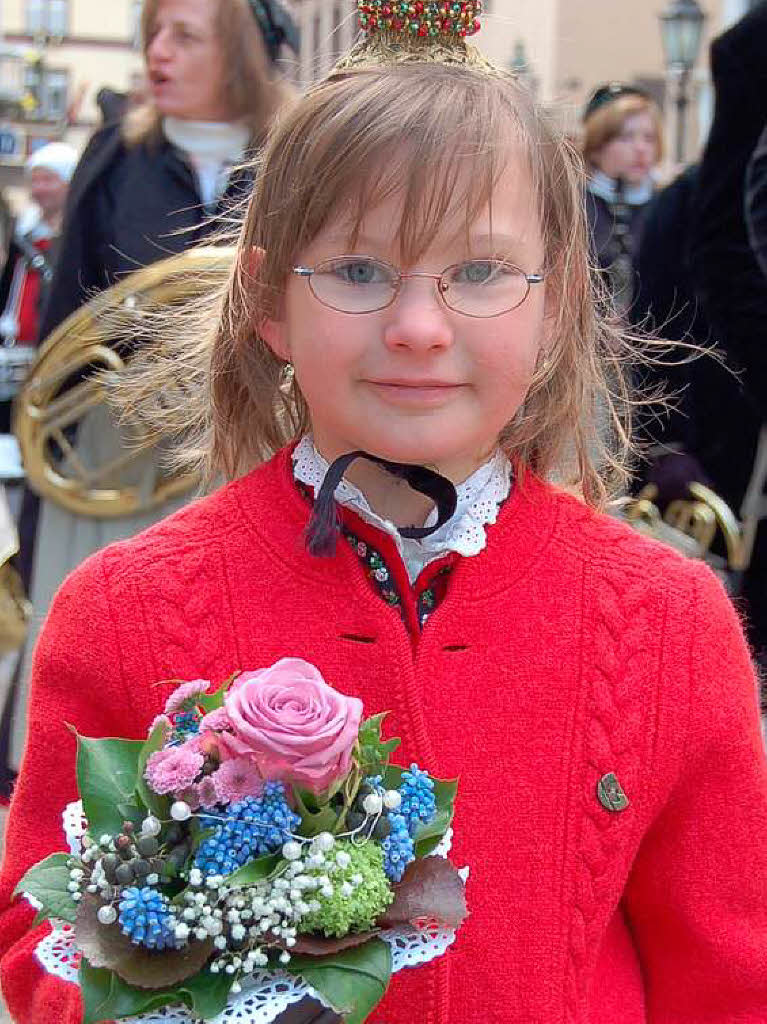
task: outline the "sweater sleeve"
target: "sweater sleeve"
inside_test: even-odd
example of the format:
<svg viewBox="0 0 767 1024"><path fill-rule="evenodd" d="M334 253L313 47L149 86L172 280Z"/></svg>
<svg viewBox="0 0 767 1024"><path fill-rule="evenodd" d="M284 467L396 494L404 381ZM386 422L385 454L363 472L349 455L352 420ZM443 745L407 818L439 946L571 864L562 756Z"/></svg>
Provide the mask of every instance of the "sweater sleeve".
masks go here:
<svg viewBox="0 0 767 1024"><path fill-rule="evenodd" d="M75 777L76 742L69 726L86 735L129 735L132 723L131 707L121 675L119 652L107 598L102 556L96 555L84 563L63 585L55 599L37 645L32 672L26 748L7 823L5 852L0 877L0 981L12 1018L18 1024L78 1024L82 1016L79 988L47 974L35 957L35 946L49 931L48 924L32 927L34 912L23 897L12 898L14 888L28 868L51 853L68 849L62 825L62 812L68 803L78 798Z"/></svg>
<svg viewBox="0 0 767 1024"><path fill-rule="evenodd" d="M648 1024L762 1024L767 1018L767 766L760 726L756 679L737 616L722 587L704 566L697 567L697 596L689 611L692 627L689 707L667 708L668 713L688 716L688 731L679 774L665 804L641 844L625 894L625 904L638 948L646 981Z"/></svg>

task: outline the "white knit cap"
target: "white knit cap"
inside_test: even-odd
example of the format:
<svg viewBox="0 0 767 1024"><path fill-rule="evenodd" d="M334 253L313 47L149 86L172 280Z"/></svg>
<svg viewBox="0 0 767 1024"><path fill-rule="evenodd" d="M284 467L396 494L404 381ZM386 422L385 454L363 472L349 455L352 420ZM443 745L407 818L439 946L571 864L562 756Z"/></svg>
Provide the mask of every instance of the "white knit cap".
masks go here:
<svg viewBox="0 0 767 1024"><path fill-rule="evenodd" d="M44 168L56 173L64 182L70 182L78 161L78 155L75 149L65 143L53 142L45 145L35 151L26 162L26 170L30 171L36 168Z"/></svg>

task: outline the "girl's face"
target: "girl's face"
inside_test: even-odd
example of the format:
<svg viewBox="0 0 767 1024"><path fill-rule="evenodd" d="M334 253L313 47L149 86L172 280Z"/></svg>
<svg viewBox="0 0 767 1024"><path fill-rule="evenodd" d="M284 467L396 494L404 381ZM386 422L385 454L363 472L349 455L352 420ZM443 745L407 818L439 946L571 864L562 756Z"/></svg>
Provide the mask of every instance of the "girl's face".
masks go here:
<svg viewBox="0 0 767 1024"><path fill-rule="evenodd" d="M224 88L224 54L216 29L217 0L159 0L146 53L147 75L151 95L160 114L187 120L222 121L229 117Z"/></svg>
<svg viewBox="0 0 767 1024"><path fill-rule="evenodd" d="M645 111L627 117L619 134L604 146L595 156L594 162L599 169L609 177L615 179L621 178L632 185L639 185L644 181L657 162L657 130L655 121L651 113Z"/></svg>
<svg viewBox="0 0 767 1024"><path fill-rule="evenodd" d="M358 314L341 313L318 302L305 277L289 276L280 320L262 322L260 333L278 356L291 362L309 408L316 445L328 461L357 448L394 461L432 465L456 482L465 479L494 450L500 432L523 403L542 348L547 347L544 284L533 285L525 301L514 310L489 318L475 318L450 310L439 296L436 281L424 277L405 279L393 304L377 312ZM445 268L469 259L501 257L530 274L542 271L544 247L528 172L520 160L512 160L497 184L491 211L487 207L471 227L468 245L462 216L447 220L433 243L414 267L400 267L401 271L440 274ZM394 198L368 211L353 255L366 255L399 266L398 228L402 200ZM330 258L349 254L349 224L340 218L330 223L298 257L297 265L311 267Z"/></svg>

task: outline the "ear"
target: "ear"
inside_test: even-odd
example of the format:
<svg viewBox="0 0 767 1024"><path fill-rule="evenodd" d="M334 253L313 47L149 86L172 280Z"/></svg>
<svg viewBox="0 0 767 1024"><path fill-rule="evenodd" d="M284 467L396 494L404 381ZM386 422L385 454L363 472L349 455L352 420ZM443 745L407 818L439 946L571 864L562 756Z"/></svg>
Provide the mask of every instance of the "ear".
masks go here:
<svg viewBox="0 0 767 1024"><path fill-rule="evenodd" d="M290 361L289 349L287 345L285 325L282 321L265 317L257 323L258 334L266 343L276 356L286 362ZM245 250L240 254L241 268L246 278L255 279L266 255L264 249L258 246L251 246L249 250Z"/></svg>

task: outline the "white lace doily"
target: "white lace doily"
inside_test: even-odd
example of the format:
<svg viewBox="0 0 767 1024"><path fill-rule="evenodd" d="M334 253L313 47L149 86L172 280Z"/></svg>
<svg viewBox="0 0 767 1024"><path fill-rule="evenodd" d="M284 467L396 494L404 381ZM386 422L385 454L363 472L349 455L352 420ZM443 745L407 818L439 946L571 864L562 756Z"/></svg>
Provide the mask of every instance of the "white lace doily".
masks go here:
<svg viewBox="0 0 767 1024"><path fill-rule="evenodd" d="M212 1024L269 1024L292 1004L309 995L323 1002L322 997L301 978L273 971L256 971L249 979L243 980L243 992L230 995L227 1007L213 1020ZM404 926L382 932L379 937L390 945L392 956L392 972L426 963L444 954L455 939L456 930L435 924L422 927ZM80 956L75 945L73 925L59 921L52 923L52 930L36 947L35 956L47 972L67 982L78 984L78 971ZM197 1019L188 1008L182 1005L174 1005L162 1009L124 1019L129 1024L197 1024ZM67 806L62 816L71 852L79 852L79 840L85 829L81 802ZM449 829L432 855L447 857L451 844L453 829ZM465 883L469 870L465 868L460 871Z"/></svg>
<svg viewBox="0 0 767 1024"><path fill-rule="evenodd" d="M512 476L511 464L505 454L499 451L456 489L458 501L455 513L448 522L433 534L421 540L402 538L393 523L383 519L372 510L362 492L344 478L335 491L336 502L350 508L366 521L390 535L394 539L407 570L410 582L414 583L425 566L449 552L454 552L467 557L478 554L486 545L486 526L496 522L499 507L510 493ZM328 462L317 452L311 437L306 436L299 443L293 453L294 478L313 488L315 495L321 486L328 468ZM430 526L436 522L437 513L435 509L427 519L425 525Z"/></svg>

